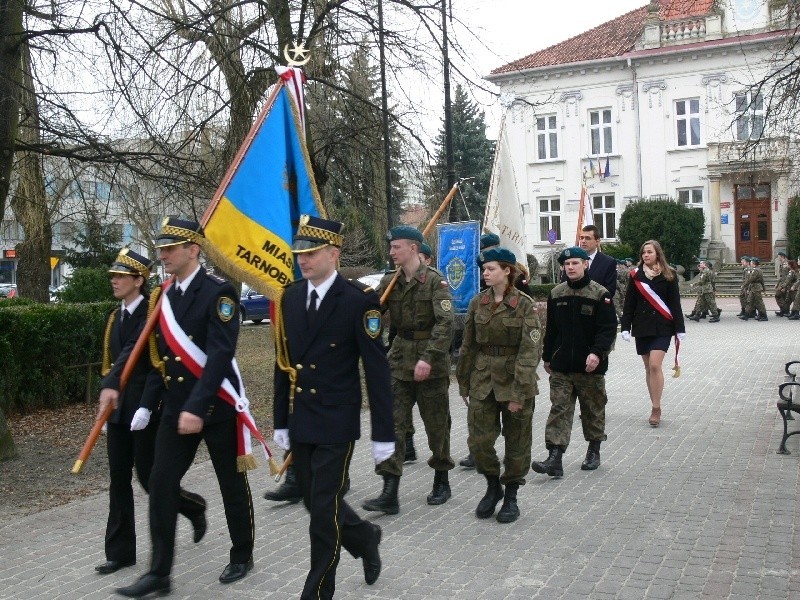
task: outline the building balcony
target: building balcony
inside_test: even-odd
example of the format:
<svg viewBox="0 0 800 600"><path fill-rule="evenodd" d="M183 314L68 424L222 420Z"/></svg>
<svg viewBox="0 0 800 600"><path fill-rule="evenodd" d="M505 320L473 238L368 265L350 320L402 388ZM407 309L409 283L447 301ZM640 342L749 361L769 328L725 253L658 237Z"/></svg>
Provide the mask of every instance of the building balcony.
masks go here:
<svg viewBox="0 0 800 600"><path fill-rule="evenodd" d="M739 173L746 171L757 171L787 173L791 167L791 160L789 154L790 143L788 137L780 136L755 141L711 142L707 144L708 154L707 160L708 172L710 176L720 176Z"/></svg>

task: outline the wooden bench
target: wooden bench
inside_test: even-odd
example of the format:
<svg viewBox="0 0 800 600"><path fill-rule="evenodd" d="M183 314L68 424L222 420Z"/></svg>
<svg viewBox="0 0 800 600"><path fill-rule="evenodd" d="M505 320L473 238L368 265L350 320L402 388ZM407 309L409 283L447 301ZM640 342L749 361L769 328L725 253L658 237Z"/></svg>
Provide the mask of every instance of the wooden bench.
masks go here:
<svg viewBox="0 0 800 600"><path fill-rule="evenodd" d="M783 435L778 452L780 454L792 454L786 447L786 443L789 437L796 434L800 434L800 429L790 432L788 430L788 420L794 420L792 412L800 413L800 381L797 380L800 375L800 360L789 361L785 366L786 381L779 385L779 399L777 403L777 407L783 421ZM794 401L794 395L798 395L798 402Z"/></svg>

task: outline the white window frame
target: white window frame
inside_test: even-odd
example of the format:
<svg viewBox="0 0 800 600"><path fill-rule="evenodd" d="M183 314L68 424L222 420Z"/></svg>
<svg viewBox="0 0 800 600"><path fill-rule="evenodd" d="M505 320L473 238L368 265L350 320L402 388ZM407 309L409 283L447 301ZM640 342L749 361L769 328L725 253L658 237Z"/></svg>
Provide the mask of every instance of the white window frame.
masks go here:
<svg viewBox="0 0 800 600"><path fill-rule="evenodd" d="M675 143L677 148L690 148L702 146L702 136L700 114L700 98L687 98L675 101ZM694 130L693 124L696 124L697 138L696 142L692 140L692 135ZM683 128L684 141L681 144L681 129ZM692 110L692 103L696 101L696 110ZM678 114L682 107L684 114Z"/></svg>
<svg viewBox="0 0 800 600"><path fill-rule="evenodd" d="M678 203L689 208L703 210L705 198L705 191L703 187L693 187L689 188L680 188L676 189L676 196Z"/></svg>
<svg viewBox="0 0 800 600"><path fill-rule="evenodd" d="M561 198L558 196L543 196L536 199L539 217L538 223L539 227L539 236L541 242L549 242L548 235L550 229L554 229L556 233L557 242L561 241L562 237L561 218ZM546 210L542 210L544 202L545 206Z"/></svg>
<svg viewBox="0 0 800 600"><path fill-rule="evenodd" d="M602 194L592 194L591 197L594 224L598 228L601 240L615 240L617 227L616 212L616 198L614 193L606 193ZM609 222L613 229L612 235L608 235L608 230Z"/></svg>
<svg viewBox="0 0 800 600"><path fill-rule="evenodd" d="M541 161L552 160L559 158L558 121L556 114L547 114L545 115L537 116L535 125L536 135L536 152L537 160ZM544 148L540 147L544 143Z"/></svg>
<svg viewBox="0 0 800 600"><path fill-rule="evenodd" d="M613 154L614 150L613 116L613 112L610 107L593 109L589 111L588 121L589 125L589 156L601 156ZM598 122L594 125L592 122L593 115L597 115ZM597 148L594 147L594 139L593 139L595 132L597 135Z"/></svg>
<svg viewBox="0 0 800 600"><path fill-rule="evenodd" d="M735 115L734 126L734 139L738 141L745 141L759 139L765 137L765 116L764 99L763 94L757 93L754 98L752 90L735 94L734 101L734 109ZM758 135L753 135L756 130L760 131Z"/></svg>

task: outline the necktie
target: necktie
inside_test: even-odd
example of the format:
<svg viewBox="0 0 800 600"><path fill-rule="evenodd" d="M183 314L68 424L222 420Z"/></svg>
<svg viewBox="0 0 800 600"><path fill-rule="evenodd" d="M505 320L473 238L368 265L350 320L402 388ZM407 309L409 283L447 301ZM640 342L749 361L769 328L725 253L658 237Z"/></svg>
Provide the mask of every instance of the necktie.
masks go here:
<svg viewBox="0 0 800 600"><path fill-rule="evenodd" d="M317 314L317 307L318 295L316 290L312 290L310 295L310 299L307 311L307 321L309 327L313 325Z"/></svg>
<svg viewBox="0 0 800 600"><path fill-rule="evenodd" d="M125 323L126 321L130 316L130 314L127 309L123 309L122 311L121 320L122 323Z"/></svg>

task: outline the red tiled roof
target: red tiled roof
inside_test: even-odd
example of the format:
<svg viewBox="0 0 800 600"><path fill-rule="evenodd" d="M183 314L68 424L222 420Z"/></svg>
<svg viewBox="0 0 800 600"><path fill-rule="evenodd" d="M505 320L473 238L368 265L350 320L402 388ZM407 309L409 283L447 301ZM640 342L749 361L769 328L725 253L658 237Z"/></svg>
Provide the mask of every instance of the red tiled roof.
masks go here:
<svg viewBox="0 0 800 600"><path fill-rule="evenodd" d="M567 40L502 66L492 71L491 75L497 75L541 67L567 64L620 56L634 49L636 43L643 34L649 7L643 6ZM660 4L659 18L663 21L708 14L713 6L714 0L659 0Z"/></svg>

